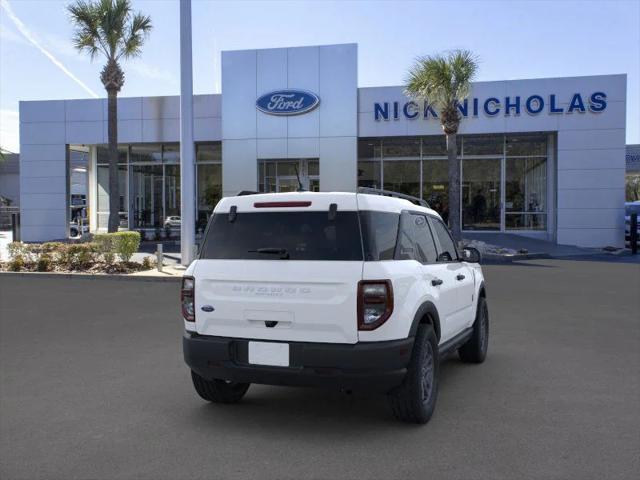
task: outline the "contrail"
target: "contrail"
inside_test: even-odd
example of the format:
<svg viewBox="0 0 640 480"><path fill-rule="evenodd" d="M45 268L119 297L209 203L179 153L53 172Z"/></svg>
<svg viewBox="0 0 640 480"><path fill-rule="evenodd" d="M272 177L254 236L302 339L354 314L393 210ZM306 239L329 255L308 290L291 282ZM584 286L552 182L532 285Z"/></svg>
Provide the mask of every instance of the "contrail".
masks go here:
<svg viewBox="0 0 640 480"><path fill-rule="evenodd" d="M62 64L57 58L41 45L25 24L16 16L11 7L8 0L0 0L0 4L16 27L25 38L35 47L39 50L55 65L82 88L94 98L100 98L100 96L93 91Z"/></svg>

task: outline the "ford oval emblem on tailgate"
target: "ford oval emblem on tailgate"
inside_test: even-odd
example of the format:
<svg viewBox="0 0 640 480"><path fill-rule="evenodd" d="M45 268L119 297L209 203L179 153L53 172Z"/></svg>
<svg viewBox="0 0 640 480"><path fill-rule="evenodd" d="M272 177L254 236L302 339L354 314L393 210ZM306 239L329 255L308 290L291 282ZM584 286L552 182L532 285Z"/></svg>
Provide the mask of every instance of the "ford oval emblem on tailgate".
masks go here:
<svg viewBox="0 0 640 480"><path fill-rule="evenodd" d="M214 311L214 307L210 305L205 305L201 307L201 310L207 312L212 312Z"/></svg>
<svg viewBox="0 0 640 480"><path fill-rule="evenodd" d="M272 115L293 115L302 114L311 111L319 105L320 100L318 96L314 93L302 90L288 89L270 92L259 97L256 102L257 109L264 113Z"/></svg>

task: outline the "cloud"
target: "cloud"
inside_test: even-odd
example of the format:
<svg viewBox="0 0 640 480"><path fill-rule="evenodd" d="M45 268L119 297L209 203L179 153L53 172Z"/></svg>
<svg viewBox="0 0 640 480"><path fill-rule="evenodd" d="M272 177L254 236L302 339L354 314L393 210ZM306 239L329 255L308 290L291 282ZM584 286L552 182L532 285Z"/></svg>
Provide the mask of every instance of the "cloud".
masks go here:
<svg viewBox="0 0 640 480"><path fill-rule="evenodd" d="M10 19L18 30L25 38L30 43L49 59L54 65L58 67L61 71L82 88L90 95L95 98L100 98L100 96L92 90L83 82L77 77L59 60L42 45L36 37L20 19L16 16L11 7L8 0L0 0L0 4L7 14Z"/></svg>
<svg viewBox="0 0 640 480"><path fill-rule="evenodd" d="M0 109L0 147L11 152L19 152L19 115L17 111L4 109Z"/></svg>

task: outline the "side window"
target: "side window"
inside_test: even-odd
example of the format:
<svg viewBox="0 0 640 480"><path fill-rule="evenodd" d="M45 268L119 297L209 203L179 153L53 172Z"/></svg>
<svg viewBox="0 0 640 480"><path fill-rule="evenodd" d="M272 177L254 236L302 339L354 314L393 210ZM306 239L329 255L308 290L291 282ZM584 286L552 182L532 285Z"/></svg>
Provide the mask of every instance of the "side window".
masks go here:
<svg viewBox="0 0 640 480"><path fill-rule="evenodd" d="M433 231L439 242L440 247L439 254L440 261L453 261L458 260L457 253L454 242L449 232L441 220L435 218L431 218L431 222L433 229Z"/></svg>
<svg viewBox="0 0 640 480"><path fill-rule="evenodd" d="M366 261L373 261L392 260L394 256L400 215L398 213L367 211L359 211L362 230L364 251Z"/></svg>
<svg viewBox="0 0 640 480"><path fill-rule="evenodd" d="M412 259L422 263L432 263L436 261L436 249L426 217L419 214L404 213L401 217L401 226L398 244L397 259L401 260Z"/></svg>

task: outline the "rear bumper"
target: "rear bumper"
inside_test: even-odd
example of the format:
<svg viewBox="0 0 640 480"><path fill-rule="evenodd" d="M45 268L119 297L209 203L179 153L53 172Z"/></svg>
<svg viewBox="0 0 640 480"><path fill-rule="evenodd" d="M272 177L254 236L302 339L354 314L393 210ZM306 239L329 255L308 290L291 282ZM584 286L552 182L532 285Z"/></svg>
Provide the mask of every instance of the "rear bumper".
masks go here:
<svg viewBox="0 0 640 480"><path fill-rule="evenodd" d="M185 332L183 339L184 360L190 368L205 379L222 379L238 382L274 385L327 387L331 388L380 391L385 392L400 385L406 373L412 350L414 338L382 342L342 344L288 342L290 346L290 367L275 367L248 364L248 339L206 336Z"/></svg>

